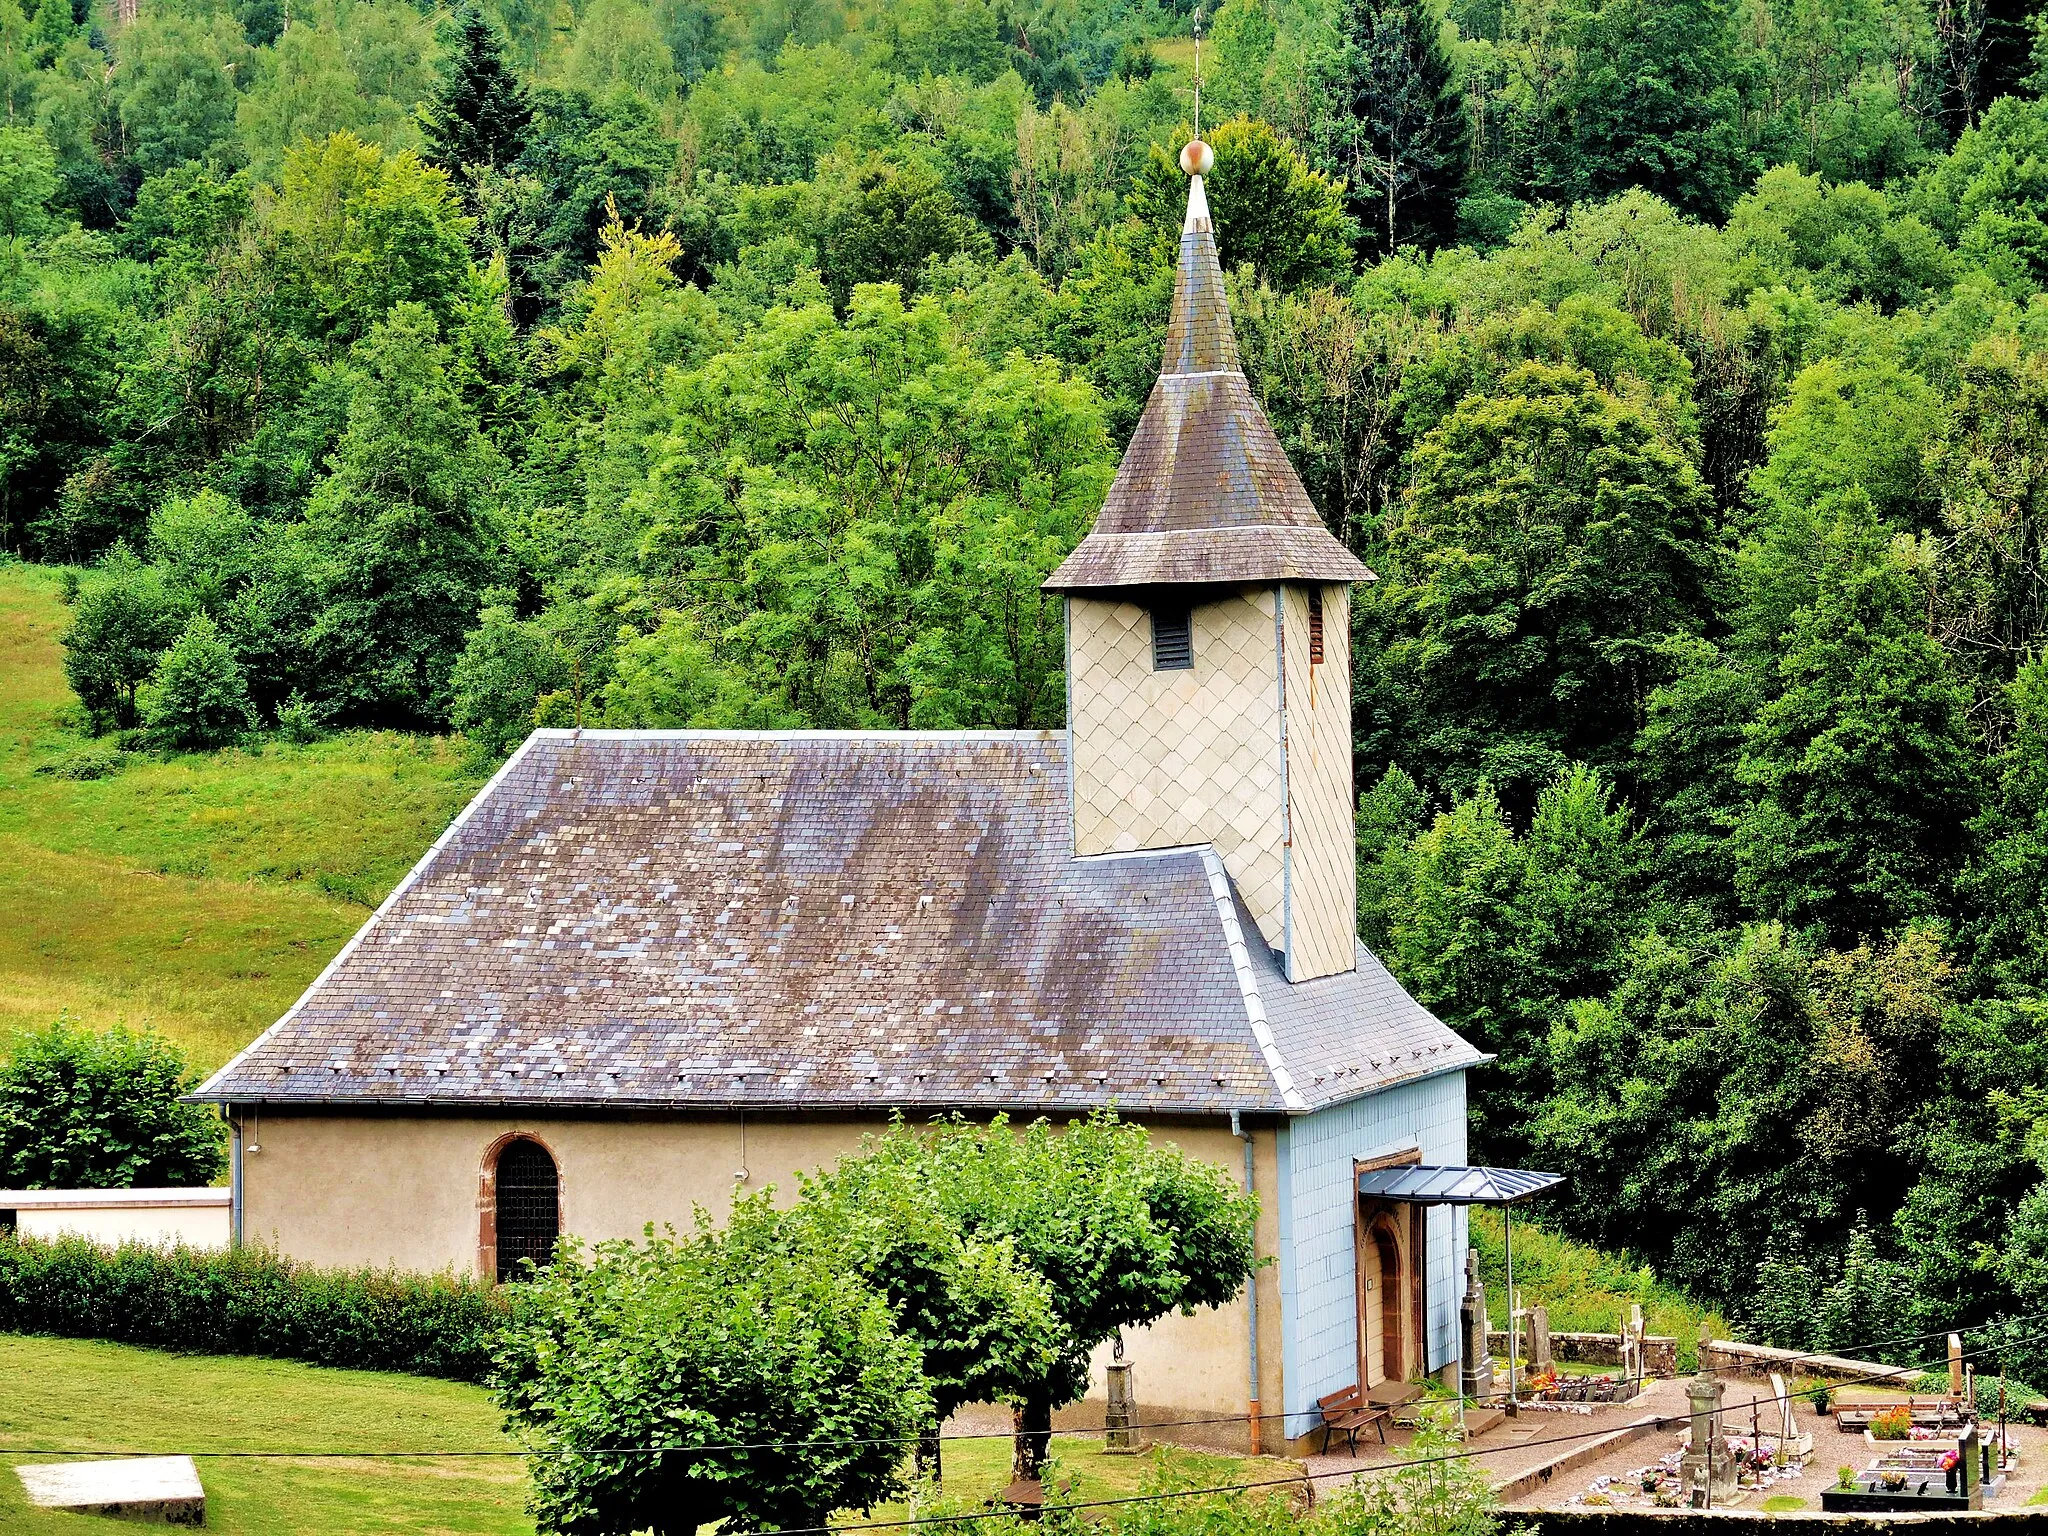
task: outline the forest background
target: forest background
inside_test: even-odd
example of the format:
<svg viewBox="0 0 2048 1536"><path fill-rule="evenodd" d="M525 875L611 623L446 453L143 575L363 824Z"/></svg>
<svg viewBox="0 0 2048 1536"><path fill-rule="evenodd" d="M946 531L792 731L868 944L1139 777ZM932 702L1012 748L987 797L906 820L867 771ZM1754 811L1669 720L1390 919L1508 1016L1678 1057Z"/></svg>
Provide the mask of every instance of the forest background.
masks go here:
<svg viewBox="0 0 2048 1536"><path fill-rule="evenodd" d="M1363 934L1418 997L1500 1061L1475 1079L1475 1156L1571 1171L1557 1223L1647 1264L1782 1344L1839 1346L2048 1307L2048 218L2048 25L2017 0L1342 0L1229 0L1205 23L1203 108L1218 162L1210 187L1248 374L1331 528L1379 574L1354 612ZM92 745L62 771L89 777L132 757L369 729L459 733L485 765L535 726L1017 727L1061 724L1061 612L1037 585L1087 529L1158 365L1184 184L1170 158L1192 126L1190 14L1158 0L488 0L447 12L400 0L0 0L0 524L8 550L67 570L67 668Z"/></svg>

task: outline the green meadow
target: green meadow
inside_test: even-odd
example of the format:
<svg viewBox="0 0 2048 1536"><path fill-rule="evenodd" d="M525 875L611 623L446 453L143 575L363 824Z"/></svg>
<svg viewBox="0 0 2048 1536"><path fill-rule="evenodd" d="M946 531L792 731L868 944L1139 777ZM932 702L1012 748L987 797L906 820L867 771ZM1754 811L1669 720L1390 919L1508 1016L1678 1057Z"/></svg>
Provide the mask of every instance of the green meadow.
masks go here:
<svg viewBox="0 0 2048 1536"><path fill-rule="evenodd" d="M69 619L54 570L0 564L0 1031L69 1014L86 1024L152 1028L180 1042L202 1070L216 1066L288 1007L474 792L481 779L456 743L384 732L349 732L301 746L269 740L245 749L198 755L117 754L83 733L78 705L64 679L60 638ZM115 770L103 777L77 778L82 759L111 759Z"/></svg>

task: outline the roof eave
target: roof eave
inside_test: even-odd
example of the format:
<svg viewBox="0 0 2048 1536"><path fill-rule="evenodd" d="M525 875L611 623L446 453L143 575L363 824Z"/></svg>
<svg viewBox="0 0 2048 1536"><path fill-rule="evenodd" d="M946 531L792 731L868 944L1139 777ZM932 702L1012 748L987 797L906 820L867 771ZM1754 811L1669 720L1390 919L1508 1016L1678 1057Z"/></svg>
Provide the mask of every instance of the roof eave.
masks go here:
<svg viewBox="0 0 2048 1536"><path fill-rule="evenodd" d="M774 1112L792 1114L841 1113L863 1115L883 1113L930 1114L1087 1115L1112 1106L1124 1114L1203 1118L1233 1113L1284 1116L1299 1112L1284 1104L1256 1096L1221 1096L1196 1103L1116 1095L1074 1100L1005 1098L987 1100L866 1098L752 1099L596 1098L427 1095L286 1095L224 1091L190 1093L182 1101L270 1111L306 1109L369 1113L437 1110L458 1113L587 1114L600 1112L675 1115Z"/></svg>
<svg viewBox="0 0 2048 1536"><path fill-rule="evenodd" d="M1468 1058L1436 1063L1392 1079L1382 1079L1362 1084L1354 1090L1330 1097L1310 1100L1305 1107L1287 1111L1291 1118L1300 1118L1379 1094L1432 1079L1463 1072L1494 1059L1484 1054Z"/></svg>

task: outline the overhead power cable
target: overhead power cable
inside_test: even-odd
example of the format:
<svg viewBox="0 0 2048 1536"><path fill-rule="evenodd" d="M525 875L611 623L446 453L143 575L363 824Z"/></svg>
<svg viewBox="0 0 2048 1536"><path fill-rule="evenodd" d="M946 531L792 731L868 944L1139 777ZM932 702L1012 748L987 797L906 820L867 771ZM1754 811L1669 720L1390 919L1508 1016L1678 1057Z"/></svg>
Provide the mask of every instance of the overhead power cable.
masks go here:
<svg viewBox="0 0 2048 1536"><path fill-rule="evenodd" d="M116 1459L184 1455L199 1459L298 1460L345 1459L507 1459L533 1457L591 1457L704 1454L803 1448L837 1449L890 1444L914 1445L919 1436L852 1439L602 1447L570 1449L527 1448L435 1450L198 1450L65 1448L0 1446L0 1456L40 1455ZM1359 1466L1355 1473L1378 1472L1438 1461L1470 1459L1526 1447L1524 1445L1484 1447L1441 1456ZM1129 1426L1133 1430L1180 1428L1215 1423L1244 1424L1249 1416L1241 1414L1202 1420L1179 1420ZM1896 1367L1858 1379L1865 1383L1924 1373L1942 1363L1936 1362ZM1542 1444L1561 1444L1615 1432L1612 1424L1579 1433L1545 1437ZM1813 1389L1787 1390L1784 1394L1750 1400L1756 1407L1810 1397ZM1014 1438L1013 1432L980 1432L943 1437L946 1442ZM2046 1332L2000 1343L1999 1348L2048 1340ZM1094 1428L1055 1431L1065 1436L1100 1435L1108 1431ZM1260 1419L1305 1417L1307 1410L1261 1414ZM1660 1427L1685 1421L1689 1414L1655 1416ZM1293 1485L1302 1477L1242 1485L1248 1487ZM1332 1473L1303 1474L1308 1479L1354 1475L1354 1468ZM1967 1356L1992 1353L1988 1347L1964 1352ZM1193 1496L1202 1489L1163 1497ZM841 1525L831 1531L864 1528ZM791 1530L779 1536L801 1536Z"/></svg>

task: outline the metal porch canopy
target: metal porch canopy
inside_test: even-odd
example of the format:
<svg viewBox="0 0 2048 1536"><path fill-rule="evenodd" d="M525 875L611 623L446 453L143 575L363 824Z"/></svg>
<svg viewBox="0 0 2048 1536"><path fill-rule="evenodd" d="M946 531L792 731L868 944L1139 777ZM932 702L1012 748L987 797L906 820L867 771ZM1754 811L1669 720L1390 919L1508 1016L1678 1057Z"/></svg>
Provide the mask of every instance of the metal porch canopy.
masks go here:
<svg viewBox="0 0 2048 1536"><path fill-rule="evenodd" d="M1393 1201L1429 1205L1509 1204L1544 1192L1565 1182L1562 1174L1505 1168L1404 1164L1363 1171L1356 1176L1359 1195Z"/></svg>

